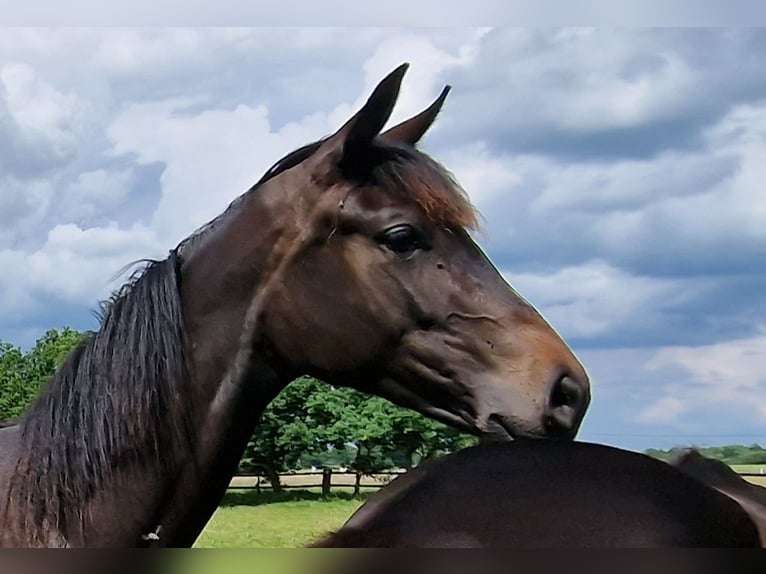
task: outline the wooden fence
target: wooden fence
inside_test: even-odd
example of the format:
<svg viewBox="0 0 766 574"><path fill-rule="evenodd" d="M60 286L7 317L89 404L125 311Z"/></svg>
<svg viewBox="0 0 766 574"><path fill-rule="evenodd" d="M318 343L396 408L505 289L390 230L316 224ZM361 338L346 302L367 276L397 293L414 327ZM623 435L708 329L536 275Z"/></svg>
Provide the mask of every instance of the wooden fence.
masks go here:
<svg viewBox="0 0 766 574"><path fill-rule="evenodd" d="M332 488L336 487L353 488L356 481L356 473L348 471L333 470L328 478L322 471L312 471L280 474L280 481L282 488L287 489ZM269 490L273 487L264 477L256 475L236 475L230 483L230 489L239 490L246 489ZM391 471L378 473L371 475L361 475L360 480L360 488L380 488L405 471ZM738 474L747 481L760 486L766 487L766 475L757 473L747 472Z"/></svg>
<svg viewBox="0 0 766 574"><path fill-rule="evenodd" d="M354 488L357 478L356 473L348 471L332 470L327 477L322 470L280 474L280 484L283 489L303 489L327 487L327 479L331 488L337 487ZM229 488L235 490L249 489L264 490L269 490L273 487L264 476L254 475L237 475L231 480ZM404 473L404 471L390 471L366 475L361 475L360 480L360 488L381 488L397 476Z"/></svg>

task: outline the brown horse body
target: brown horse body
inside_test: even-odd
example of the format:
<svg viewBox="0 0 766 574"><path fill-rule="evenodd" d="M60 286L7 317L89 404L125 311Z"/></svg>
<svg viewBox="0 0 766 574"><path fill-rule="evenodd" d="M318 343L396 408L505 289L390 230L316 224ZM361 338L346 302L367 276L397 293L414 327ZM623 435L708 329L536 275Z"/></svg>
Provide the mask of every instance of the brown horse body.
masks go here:
<svg viewBox="0 0 766 574"><path fill-rule="evenodd" d="M0 430L0 546L191 546L219 503L261 412L283 387L302 373L373 393L464 430L505 439L515 436L574 438L589 401L588 379L580 363L542 317L510 288L467 233L477 217L464 194L443 168L414 147L436 116L447 90L428 110L379 136L392 110L405 69L403 65L381 82L363 108L333 135L288 155L217 219L177 247L166 260L152 263L123 289L106 309L100 329L75 350L18 424Z"/></svg>
<svg viewBox="0 0 766 574"><path fill-rule="evenodd" d="M640 454L601 445L573 442L517 441L513 443L488 444L463 450L395 479L364 504L342 528L314 545L320 547L395 547L576 548L759 547L758 531L749 516L731 498L703 485L668 464Z"/></svg>

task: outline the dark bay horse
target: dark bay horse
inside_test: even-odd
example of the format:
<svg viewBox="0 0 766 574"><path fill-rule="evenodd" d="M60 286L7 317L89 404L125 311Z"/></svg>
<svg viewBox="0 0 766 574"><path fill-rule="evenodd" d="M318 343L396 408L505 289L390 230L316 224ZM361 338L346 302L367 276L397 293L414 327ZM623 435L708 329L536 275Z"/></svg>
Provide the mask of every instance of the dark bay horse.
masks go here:
<svg viewBox="0 0 766 574"><path fill-rule="evenodd" d="M717 490L738 502L751 518L758 528L762 546L766 549L766 488L750 483L737 474L733 469L723 462L706 457L694 448L681 450L675 453L669 462L673 466L706 485Z"/></svg>
<svg viewBox="0 0 766 574"><path fill-rule="evenodd" d="M626 548L759 547L758 531L752 520L735 501L667 464L644 455L601 445L576 442L553 442L543 445L538 441L521 440L511 443L486 444L460 451L401 476L372 496L341 529L313 545L317 547L401 547L568 548Z"/></svg>
<svg viewBox="0 0 766 574"><path fill-rule="evenodd" d="M191 546L218 505L262 411L286 384L303 374L372 393L463 430L484 436L573 439L590 400L588 377L578 360L541 315L506 283L468 233L478 219L466 195L445 169L415 147L440 110L448 88L422 113L380 134L393 109L407 65L400 66L380 83L358 113L332 135L287 155L217 218L172 250L167 259L150 263L118 293L104 311L100 328L77 348L17 424L0 430L0 546Z"/></svg>

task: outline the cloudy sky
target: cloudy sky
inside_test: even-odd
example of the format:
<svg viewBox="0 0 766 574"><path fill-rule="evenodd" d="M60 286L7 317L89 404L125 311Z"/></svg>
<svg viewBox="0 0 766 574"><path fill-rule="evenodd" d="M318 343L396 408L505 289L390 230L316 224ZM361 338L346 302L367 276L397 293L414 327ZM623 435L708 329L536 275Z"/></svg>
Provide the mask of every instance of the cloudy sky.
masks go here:
<svg viewBox="0 0 766 574"><path fill-rule="evenodd" d="M536 305L569 342L592 374L595 399L580 438L632 448L686 444L752 443L766 439L766 109L766 30L490 28L113 29L5 29L0 36L0 338L27 347L49 327L95 328L92 309L125 278L114 278L126 263L145 257L163 257L179 240L216 215L284 153L335 130L366 97L380 78L404 60L412 63L392 123L422 109L447 82L454 87L438 123L422 147L455 173L485 217L483 244L512 284Z"/></svg>

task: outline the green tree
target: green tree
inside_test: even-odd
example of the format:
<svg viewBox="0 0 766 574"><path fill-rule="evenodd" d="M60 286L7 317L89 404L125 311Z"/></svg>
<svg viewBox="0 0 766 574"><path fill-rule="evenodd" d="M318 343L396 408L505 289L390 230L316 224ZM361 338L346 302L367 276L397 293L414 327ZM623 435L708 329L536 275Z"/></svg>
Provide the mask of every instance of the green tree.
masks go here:
<svg viewBox="0 0 766 574"><path fill-rule="evenodd" d="M239 468L246 472L255 472L266 477L276 492L281 490L279 473L290 471L298 468L301 456L316 449L316 426L307 412L306 404L308 397L321 391L322 384L314 379L306 377L297 380L286 387L268 406L247 446Z"/></svg>
<svg viewBox="0 0 766 574"><path fill-rule="evenodd" d="M267 408L252 438L249 442L240 465L242 471L259 473L271 482L275 490L280 490L279 473L314 465L329 470L345 465L356 473L356 490L358 494L361 477L397 467L411 467L422 460L457 450L475 442L474 438L431 420L411 410L399 407L385 400L346 388L337 388L309 377L305 377L288 385Z"/></svg>
<svg viewBox="0 0 766 574"><path fill-rule="evenodd" d="M391 424L392 432L391 441L395 449L391 456L398 467L410 468L416 466L423 460L448 454L477 443L477 439L473 436L428 418L412 410L400 408L395 408L391 414L392 420Z"/></svg>
<svg viewBox="0 0 766 574"><path fill-rule="evenodd" d="M74 347L82 341L86 334L66 327L60 331L56 329L50 329L41 338L37 340L35 346L26 354L30 376L39 385L47 381L63 363Z"/></svg>
<svg viewBox="0 0 766 574"><path fill-rule="evenodd" d="M83 333L65 327L63 330L51 329L44 334L30 351L24 353L17 347L9 343L0 342L0 422L13 419L21 415L38 394L41 386L54 374L77 343L82 340Z"/></svg>
<svg viewBox="0 0 766 574"><path fill-rule="evenodd" d="M348 468L356 455L356 448L349 443L342 448L337 448L332 445L323 445L319 444L316 450L304 454L300 457L299 468L309 468L313 467L318 468Z"/></svg>
<svg viewBox="0 0 766 574"><path fill-rule="evenodd" d="M34 384L30 383L27 373L27 362L24 355L19 348L15 347L11 343L0 342L0 421L8 421L17 417L21 414L37 393L38 389Z"/></svg>
<svg viewBox="0 0 766 574"><path fill-rule="evenodd" d="M336 448L349 445L356 451L347 466L356 473L354 493L359 495L361 477L385 470L394 466L391 456L395 449L393 441L392 412L396 407L385 401L345 389L341 393L347 404L340 417L332 424L324 428L325 440L332 440Z"/></svg>
<svg viewBox="0 0 766 574"><path fill-rule="evenodd" d="M399 408L388 402L375 397L368 397L357 393L352 397L359 402L355 407L352 420L353 436L352 441L357 449L356 455L349 466L356 472L354 495L360 494L360 483L362 475L369 475L389 469L394 466L392 456L398 446L394 440L397 434L395 430L396 412Z"/></svg>
<svg viewBox="0 0 766 574"><path fill-rule="evenodd" d="M317 431L318 442L329 444L339 451L353 444L356 454L346 465L356 473L355 494L359 494L361 477L401 466L408 468L416 464L421 460L451 452L472 443L473 438L429 419L411 410L399 407L383 399L348 389L336 389L321 396L313 396L308 400L318 426Z"/></svg>

